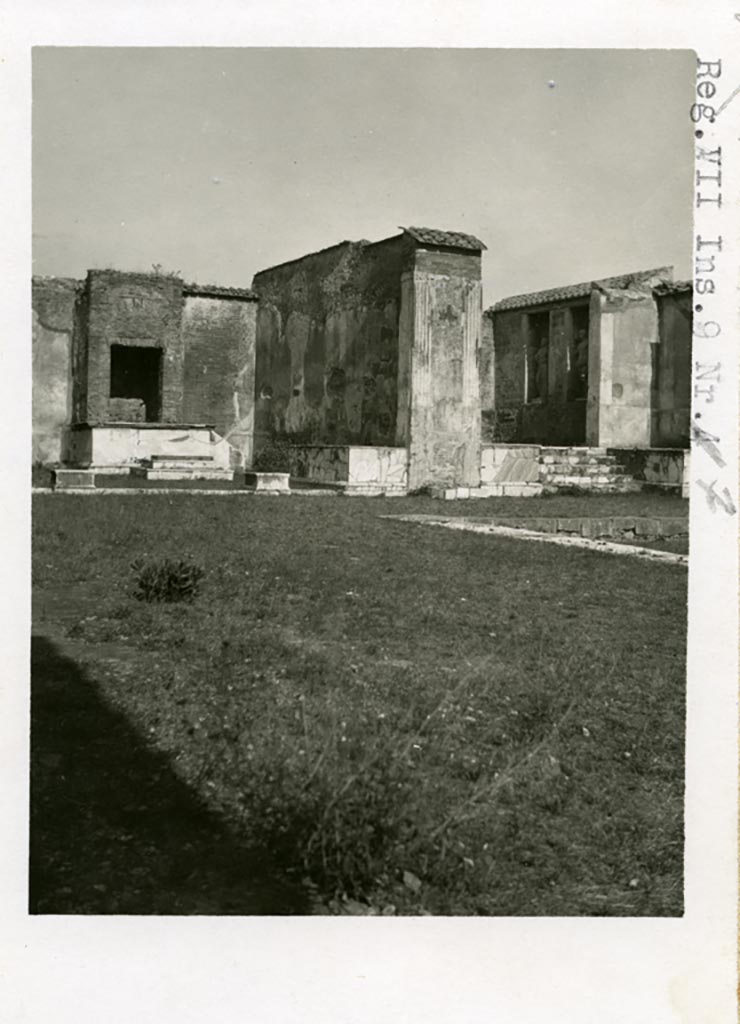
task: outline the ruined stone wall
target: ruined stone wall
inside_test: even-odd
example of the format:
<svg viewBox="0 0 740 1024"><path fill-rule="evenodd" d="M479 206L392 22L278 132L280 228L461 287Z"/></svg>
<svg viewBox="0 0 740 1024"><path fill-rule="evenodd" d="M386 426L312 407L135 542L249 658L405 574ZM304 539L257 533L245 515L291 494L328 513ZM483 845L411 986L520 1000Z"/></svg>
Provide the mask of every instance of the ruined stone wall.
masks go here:
<svg viewBox="0 0 740 1024"><path fill-rule="evenodd" d="M656 447L688 447L690 434L691 366L692 312L692 294L689 290L658 297L658 344L654 346L651 434L651 444Z"/></svg>
<svg viewBox="0 0 740 1024"><path fill-rule="evenodd" d="M110 351L113 344L162 348L161 422L182 422L184 346L180 328L183 302L183 283L179 278L153 274L136 274L105 270L88 272L86 287L87 319L86 337L80 340L86 349L87 371L87 393L79 403L78 420L93 423L111 420L109 405L110 381Z"/></svg>
<svg viewBox="0 0 740 1024"><path fill-rule="evenodd" d="M182 331L184 347L183 398L182 415L185 422L196 424L209 424L237 450L246 464L251 461L252 453L255 378L254 372L257 307L256 301L186 293L182 317Z"/></svg>
<svg viewBox="0 0 740 1024"><path fill-rule="evenodd" d="M416 250L413 271L406 273L404 304L413 300L414 316L413 346L410 359L411 375L410 400L408 408L409 487L413 489L431 484L478 486L480 481L480 440L481 424L479 367L481 323L481 253L424 247Z"/></svg>
<svg viewBox="0 0 740 1024"><path fill-rule="evenodd" d="M32 285L32 460L46 464L61 462L64 427L70 422L72 411L72 339L74 327L75 299L80 282L67 278L34 278Z"/></svg>
<svg viewBox="0 0 740 1024"><path fill-rule="evenodd" d="M410 247L402 236L374 244L348 242L257 274L252 284L260 299L257 326L255 431L255 450L270 437L280 436L297 443L393 445L397 443L397 414L398 340L402 268Z"/></svg>

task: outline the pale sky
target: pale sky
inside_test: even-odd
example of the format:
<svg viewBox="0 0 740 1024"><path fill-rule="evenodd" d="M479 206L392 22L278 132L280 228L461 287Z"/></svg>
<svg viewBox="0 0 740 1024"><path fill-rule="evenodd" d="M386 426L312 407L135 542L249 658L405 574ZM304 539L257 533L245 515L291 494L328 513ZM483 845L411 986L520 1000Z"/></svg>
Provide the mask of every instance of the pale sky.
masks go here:
<svg viewBox="0 0 740 1024"><path fill-rule="evenodd" d="M197 282L247 287L256 271L348 239L376 240L396 234L401 224L471 232L487 244L483 265L484 306L508 295L671 263L678 277L690 277L693 130L688 114L693 98L694 54L688 51L504 50L161 49L37 48L34 52L33 109L34 274L82 277L90 267L148 271L155 263Z"/></svg>

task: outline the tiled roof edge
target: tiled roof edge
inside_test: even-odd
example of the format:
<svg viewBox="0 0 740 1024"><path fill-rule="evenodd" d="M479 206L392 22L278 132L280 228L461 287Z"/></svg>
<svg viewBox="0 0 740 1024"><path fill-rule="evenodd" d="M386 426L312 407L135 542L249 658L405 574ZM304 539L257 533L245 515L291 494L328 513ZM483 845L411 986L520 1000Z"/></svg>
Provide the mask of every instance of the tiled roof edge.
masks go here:
<svg viewBox="0 0 740 1024"><path fill-rule="evenodd" d="M196 296L220 298L250 301L258 301L259 295L251 289L230 287L215 285L203 285L192 283L188 283L183 286L183 294L187 296Z"/></svg>
<svg viewBox="0 0 740 1024"><path fill-rule="evenodd" d="M486 245L479 239L472 235L462 232L455 232L438 229L412 226L406 227L401 225L401 230L405 232L420 244L430 244L463 249L473 251L482 251L487 249Z"/></svg>
<svg viewBox="0 0 740 1024"><path fill-rule="evenodd" d="M656 277L667 272L672 273L672 267L663 266L640 271L636 271L544 290L532 293L527 293L506 297L493 304L487 311L494 312L518 309L572 299L585 298L597 287L617 288L624 287L630 282L647 280L652 276Z"/></svg>

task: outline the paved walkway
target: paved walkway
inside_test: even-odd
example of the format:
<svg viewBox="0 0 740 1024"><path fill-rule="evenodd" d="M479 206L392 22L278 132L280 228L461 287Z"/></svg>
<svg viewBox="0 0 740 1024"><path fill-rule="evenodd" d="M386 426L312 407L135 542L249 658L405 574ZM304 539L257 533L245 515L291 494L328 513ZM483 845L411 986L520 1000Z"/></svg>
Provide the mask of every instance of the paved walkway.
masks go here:
<svg viewBox="0 0 740 1024"><path fill-rule="evenodd" d="M688 555L657 550L627 543L621 543L553 533L544 533L522 528L498 525L460 517L449 518L420 514L415 515L387 515L382 518L485 534L558 545L632 557L678 565L688 566Z"/></svg>

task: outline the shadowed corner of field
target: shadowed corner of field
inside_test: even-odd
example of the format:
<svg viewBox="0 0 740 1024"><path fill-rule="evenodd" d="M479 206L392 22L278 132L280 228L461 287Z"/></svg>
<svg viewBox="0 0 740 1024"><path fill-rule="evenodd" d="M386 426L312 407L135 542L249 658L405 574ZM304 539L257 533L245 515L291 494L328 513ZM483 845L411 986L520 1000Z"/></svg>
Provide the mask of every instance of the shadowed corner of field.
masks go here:
<svg viewBox="0 0 740 1024"><path fill-rule="evenodd" d="M168 757L148 748L124 715L105 704L93 679L48 639L40 636L32 638L31 771L29 910L33 914L139 914L276 915L309 913L302 888L270 875L267 856L257 858L244 850L222 819L207 808L202 800L172 772Z"/></svg>

